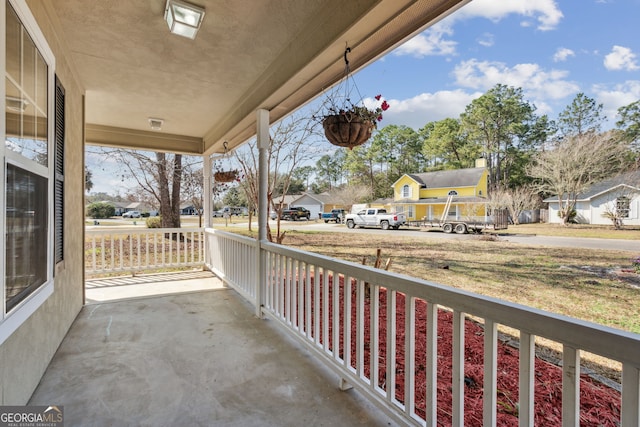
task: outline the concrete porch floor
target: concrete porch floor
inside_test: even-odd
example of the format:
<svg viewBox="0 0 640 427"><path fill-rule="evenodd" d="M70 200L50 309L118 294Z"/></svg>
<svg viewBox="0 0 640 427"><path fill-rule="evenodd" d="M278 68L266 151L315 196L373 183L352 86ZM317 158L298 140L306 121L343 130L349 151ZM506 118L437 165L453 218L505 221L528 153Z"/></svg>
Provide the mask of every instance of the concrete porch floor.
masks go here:
<svg viewBox="0 0 640 427"><path fill-rule="evenodd" d="M252 307L233 290L221 287L221 281L205 272L184 281L141 278L131 278L108 289L108 281L87 284L87 301L93 301L83 308L54 357L29 403L33 405L64 405L65 426L390 426L394 422L366 401L354 390L343 392L338 389L338 378L292 339L285 336L269 321L256 318ZM153 286L163 290L164 295L148 295ZM198 289L205 282L210 289Z"/></svg>

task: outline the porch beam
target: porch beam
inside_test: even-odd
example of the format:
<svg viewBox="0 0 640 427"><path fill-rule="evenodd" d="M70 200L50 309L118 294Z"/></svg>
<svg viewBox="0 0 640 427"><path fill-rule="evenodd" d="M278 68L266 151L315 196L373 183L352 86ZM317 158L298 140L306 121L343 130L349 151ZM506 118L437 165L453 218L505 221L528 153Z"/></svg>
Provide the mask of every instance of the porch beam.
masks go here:
<svg viewBox="0 0 640 427"><path fill-rule="evenodd" d="M144 150L146 151L178 153L188 155L203 155L203 151L204 143L202 138L158 132L146 131L93 124L86 124L85 128L86 138L86 144L103 146L126 149Z"/></svg>

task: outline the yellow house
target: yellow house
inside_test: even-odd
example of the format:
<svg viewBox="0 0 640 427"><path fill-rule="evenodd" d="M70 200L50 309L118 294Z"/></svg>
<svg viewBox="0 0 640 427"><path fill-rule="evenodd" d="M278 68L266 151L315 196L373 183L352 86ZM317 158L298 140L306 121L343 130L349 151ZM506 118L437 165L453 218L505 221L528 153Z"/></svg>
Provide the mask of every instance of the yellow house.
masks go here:
<svg viewBox="0 0 640 427"><path fill-rule="evenodd" d="M405 174L393 184L394 192L394 200L392 204L397 212L404 212L408 220L429 220L440 219L444 213L448 198L452 195L451 202L447 217L451 219L460 219L472 217L484 217L488 215L487 208L487 179L488 173L483 159L478 159L475 168L462 169L410 174Z"/></svg>

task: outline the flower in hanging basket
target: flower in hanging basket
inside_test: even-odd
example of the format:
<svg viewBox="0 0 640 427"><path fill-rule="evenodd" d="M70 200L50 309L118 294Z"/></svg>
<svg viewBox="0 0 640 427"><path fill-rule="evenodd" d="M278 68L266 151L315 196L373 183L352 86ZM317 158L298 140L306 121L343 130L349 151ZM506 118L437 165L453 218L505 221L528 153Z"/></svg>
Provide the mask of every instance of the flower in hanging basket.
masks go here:
<svg viewBox="0 0 640 427"><path fill-rule="evenodd" d="M218 171L214 172L214 178L216 182L224 182L226 183L235 181L237 178L238 173L237 170L229 170L227 171Z"/></svg>

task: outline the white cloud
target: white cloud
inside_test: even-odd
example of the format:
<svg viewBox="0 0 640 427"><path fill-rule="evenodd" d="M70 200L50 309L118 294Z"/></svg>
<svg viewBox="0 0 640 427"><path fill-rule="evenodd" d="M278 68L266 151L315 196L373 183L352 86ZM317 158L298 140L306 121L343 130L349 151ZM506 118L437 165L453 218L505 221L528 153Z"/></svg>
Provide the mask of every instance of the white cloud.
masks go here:
<svg viewBox="0 0 640 427"><path fill-rule="evenodd" d="M592 89L595 95L597 102L603 104L603 112L607 117L612 128L615 124L616 118L618 108L627 105L640 99L640 80L630 80L613 86L601 85L594 85Z"/></svg>
<svg viewBox="0 0 640 427"><path fill-rule="evenodd" d="M553 61L556 62L561 62L565 61L569 58L567 57L575 56L575 52L572 50L567 48L559 47L553 57Z"/></svg>
<svg viewBox="0 0 640 427"><path fill-rule="evenodd" d="M546 71L537 64L529 63L517 64L511 68L502 62L481 61L474 59L462 62L455 67L453 73L457 84L461 86L486 91L499 83L515 87L522 87L529 94L537 98L560 99L577 92L579 88L576 83L567 80L568 72L563 70L554 70Z"/></svg>
<svg viewBox="0 0 640 427"><path fill-rule="evenodd" d="M489 47L493 46L495 42L494 37L494 35L490 33L484 33L478 40L478 44L485 47Z"/></svg>
<svg viewBox="0 0 640 427"><path fill-rule="evenodd" d="M524 26L529 26L534 25L528 20L533 18L537 23L537 29L544 31L552 30L556 28L563 17L563 14L554 0L504 0L500 1L492 0L474 0L462 8L458 12L451 15L451 19L460 19L478 17L482 17L497 22L511 14L521 15L527 19L520 24Z"/></svg>
<svg viewBox="0 0 640 427"><path fill-rule="evenodd" d="M619 70L634 71L640 69L635 55L632 50L626 47L614 45L611 52L605 56L604 65L608 70Z"/></svg>
<svg viewBox="0 0 640 427"><path fill-rule="evenodd" d="M454 55L456 51L457 42L450 40L445 40L445 37L453 34L451 27L439 23L411 39L396 49L393 53L397 55L408 55L420 58L427 56L431 56L440 55L438 56Z"/></svg>
<svg viewBox="0 0 640 427"><path fill-rule="evenodd" d="M408 99L400 100L392 99L388 101L391 106L384 114L384 119L381 124L382 127L392 124L399 125L405 125L417 130L430 122L440 120L451 117L456 118L464 111L466 107L474 99L482 95L482 92L466 92L463 90L457 90L453 91L440 91L433 93L423 93Z"/></svg>
<svg viewBox="0 0 640 427"><path fill-rule="evenodd" d="M464 61L457 65L453 72L457 85L485 92L498 84L502 84L517 88L522 88L525 100L534 104L538 114L553 114L552 106L569 97L573 96L580 91L579 85L567 79L569 72L562 70L545 70L537 64L525 63L509 67L500 62L480 61L473 59L468 61Z"/></svg>

